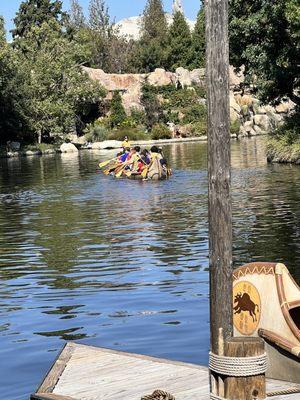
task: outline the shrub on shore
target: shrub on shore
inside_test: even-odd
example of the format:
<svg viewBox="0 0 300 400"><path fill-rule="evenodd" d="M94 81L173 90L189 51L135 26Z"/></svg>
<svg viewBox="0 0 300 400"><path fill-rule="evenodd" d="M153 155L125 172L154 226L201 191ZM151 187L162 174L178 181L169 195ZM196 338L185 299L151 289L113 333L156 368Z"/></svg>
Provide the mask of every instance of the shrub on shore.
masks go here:
<svg viewBox="0 0 300 400"><path fill-rule="evenodd" d="M130 141L142 140L146 140L150 139L149 135L142 130L142 129L137 127L135 128L120 127L120 128L110 131L108 135L108 140L116 140L123 141L125 136L127 136L128 137Z"/></svg>
<svg viewBox="0 0 300 400"><path fill-rule="evenodd" d="M287 119L285 123L280 127L272 134L270 134L267 143L267 157L269 162L273 162L292 163L300 164L300 113L298 109L291 117Z"/></svg>
<svg viewBox="0 0 300 400"><path fill-rule="evenodd" d="M157 124L153 126L151 133L151 138L154 140L167 139L171 139L172 137L172 135L169 129L166 125L162 124Z"/></svg>

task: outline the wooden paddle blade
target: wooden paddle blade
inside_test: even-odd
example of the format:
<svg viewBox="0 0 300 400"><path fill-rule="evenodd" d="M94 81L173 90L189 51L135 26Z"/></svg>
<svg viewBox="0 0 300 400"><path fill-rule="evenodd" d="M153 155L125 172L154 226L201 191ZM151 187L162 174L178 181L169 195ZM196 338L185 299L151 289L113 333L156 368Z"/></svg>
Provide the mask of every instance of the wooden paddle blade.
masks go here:
<svg viewBox="0 0 300 400"><path fill-rule="evenodd" d="M111 161L112 160L107 160L109 161L106 161L99 163L99 168L102 168L109 164Z"/></svg>
<svg viewBox="0 0 300 400"><path fill-rule="evenodd" d="M124 168L126 167L122 166L116 173L115 171L115 177L118 178L122 176Z"/></svg>
<svg viewBox="0 0 300 400"><path fill-rule="evenodd" d="M148 171L148 167L144 168L141 174L142 177L145 178L147 177Z"/></svg>

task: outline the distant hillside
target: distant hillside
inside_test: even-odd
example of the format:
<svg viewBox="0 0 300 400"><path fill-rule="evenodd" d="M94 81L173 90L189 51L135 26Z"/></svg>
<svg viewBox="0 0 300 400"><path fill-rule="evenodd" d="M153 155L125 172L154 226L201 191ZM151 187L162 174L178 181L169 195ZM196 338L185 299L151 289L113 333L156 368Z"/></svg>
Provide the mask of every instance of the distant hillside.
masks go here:
<svg viewBox="0 0 300 400"><path fill-rule="evenodd" d="M142 17L140 16L132 16L134 17L127 18L120 21L116 24L116 25L119 30L121 34L121 35L126 36L135 40L138 40L140 36L140 29L142 21ZM166 16L167 22L169 26L171 25L173 20L173 16L171 14L167 13L166 12ZM193 30L196 22L188 19L187 20L191 30Z"/></svg>

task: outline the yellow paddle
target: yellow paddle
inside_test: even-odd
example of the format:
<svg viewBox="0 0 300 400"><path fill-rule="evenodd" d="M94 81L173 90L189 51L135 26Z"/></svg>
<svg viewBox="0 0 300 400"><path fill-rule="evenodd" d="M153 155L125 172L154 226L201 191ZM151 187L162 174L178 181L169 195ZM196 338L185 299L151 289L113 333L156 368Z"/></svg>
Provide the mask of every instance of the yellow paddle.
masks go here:
<svg viewBox="0 0 300 400"><path fill-rule="evenodd" d="M147 176L148 172L148 167L145 167L142 172L141 175L143 179L144 177L144 180Z"/></svg>
<svg viewBox="0 0 300 400"><path fill-rule="evenodd" d="M117 170L119 171L115 173L115 177L118 178L120 178L122 175L124 169L126 165L124 165L120 167L121 168Z"/></svg>
<svg viewBox="0 0 300 400"><path fill-rule="evenodd" d="M117 159L115 158L99 163L99 167L100 169L104 167L110 163L111 162Z"/></svg>

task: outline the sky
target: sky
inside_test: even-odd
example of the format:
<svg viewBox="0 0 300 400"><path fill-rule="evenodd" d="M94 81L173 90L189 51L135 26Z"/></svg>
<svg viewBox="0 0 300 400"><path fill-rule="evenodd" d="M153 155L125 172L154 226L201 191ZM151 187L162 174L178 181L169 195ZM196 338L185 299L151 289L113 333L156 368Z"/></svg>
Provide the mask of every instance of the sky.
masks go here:
<svg viewBox="0 0 300 400"><path fill-rule="evenodd" d="M141 14L147 1L145 0L106 0L106 3L109 8L111 17L116 19L118 21L124 18ZM11 30L13 26L13 22L12 21L16 12L17 11L22 0L0 0L0 14L5 18L7 31ZM186 16L190 19L194 20L200 7L200 0L182 0ZM163 0L165 11L171 12L173 0ZM83 7L86 13L88 9L89 0L79 0L79 2ZM68 10L70 4L69 0L63 0L63 5L65 10Z"/></svg>

